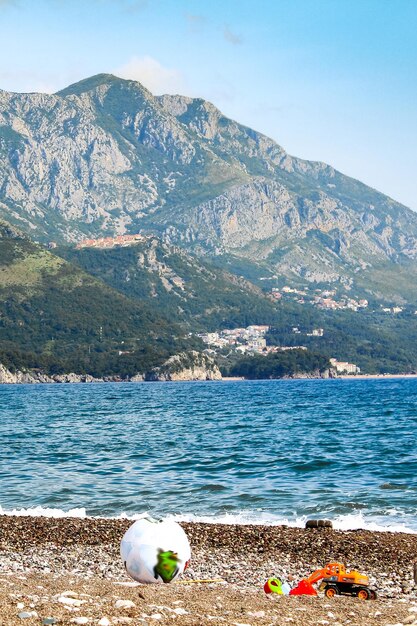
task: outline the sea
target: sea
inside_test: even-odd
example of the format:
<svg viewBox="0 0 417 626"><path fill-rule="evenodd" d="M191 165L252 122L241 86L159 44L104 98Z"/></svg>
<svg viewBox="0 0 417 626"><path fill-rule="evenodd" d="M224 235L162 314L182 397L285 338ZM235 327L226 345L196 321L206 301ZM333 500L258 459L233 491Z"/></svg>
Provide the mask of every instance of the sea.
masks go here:
<svg viewBox="0 0 417 626"><path fill-rule="evenodd" d="M395 378L391 379L365 379L190 382L180 383L137 383L0 385L0 514L125 518L137 519L145 514L182 521L303 526L307 519L331 519L335 528L417 532L417 379Z"/></svg>

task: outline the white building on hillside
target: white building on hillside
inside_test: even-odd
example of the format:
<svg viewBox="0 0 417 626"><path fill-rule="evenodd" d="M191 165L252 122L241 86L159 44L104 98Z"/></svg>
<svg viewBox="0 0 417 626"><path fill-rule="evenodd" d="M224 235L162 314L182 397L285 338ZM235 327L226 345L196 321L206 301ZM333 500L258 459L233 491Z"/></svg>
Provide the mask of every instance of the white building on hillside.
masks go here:
<svg viewBox="0 0 417 626"><path fill-rule="evenodd" d="M330 362L332 366L336 371L337 373L354 374L360 374L360 368L355 364L350 363L346 362L340 362L336 359L331 357Z"/></svg>

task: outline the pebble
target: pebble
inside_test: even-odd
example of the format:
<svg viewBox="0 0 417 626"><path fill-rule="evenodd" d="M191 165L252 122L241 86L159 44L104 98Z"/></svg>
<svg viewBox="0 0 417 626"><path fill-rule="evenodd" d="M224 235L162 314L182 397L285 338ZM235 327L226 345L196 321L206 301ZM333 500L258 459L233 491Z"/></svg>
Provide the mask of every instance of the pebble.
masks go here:
<svg viewBox="0 0 417 626"><path fill-rule="evenodd" d="M181 607L176 607L178 608L171 609L172 612L178 615L183 615L188 614L188 611Z"/></svg>
<svg viewBox="0 0 417 626"><path fill-rule="evenodd" d="M120 599L115 602L115 607L118 609L127 609L135 607L135 603L133 601L129 600L124 600Z"/></svg>
<svg viewBox="0 0 417 626"><path fill-rule="evenodd" d="M78 607L85 603L85 601L77 598L75 598L68 596L58 596L57 601L61 603L69 606Z"/></svg>
<svg viewBox="0 0 417 626"><path fill-rule="evenodd" d="M364 625L362 604L351 599L340 598L321 604L321 609L316 611L309 599L292 604L284 599L278 604L276 598L265 600L262 588L264 580L272 575L296 582L322 565L325 550L346 560L348 568L356 567L370 576L378 595L376 604L367 603L369 623L385 626L417 626L416 588L401 581L411 581L412 571L410 564L417 553L417 537L410 535L383 533L326 531L326 543L320 546L320 536L297 529L278 527L242 527L195 524L185 528L193 547L193 570L185 573L184 579L224 578L237 603L237 609L231 609L226 593L217 585L201 585L169 586L173 593L161 593L161 588L154 594L150 588L130 589L139 585L133 581L127 583L118 551L122 531L129 521L115 520L84 520L46 521L41 519L34 524L35 540L24 534L31 523L26 521L20 529L18 519L3 520L0 515L0 534L2 541L0 568L0 585L4 585L6 601L11 607L33 616L31 607L42 608L44 614L58 612L57 601L65 623L107 626L166 623L205 623L244 624L239 620L250 617L253 625L261 623L305 624L309 622L311 610L314 615L314 624L354 626ZM54 574L44 578L50 582L57 576L64 582L33 588L40 596L28 596L30 575L44 574L46 560ZM107 581L105 591L95 582L90 596L81 592L89 587L78 586L80 577L87 581ZM193 597L206 591L211 594L212 601L200 610ZM8 594L11 589L6 577L28 581L18 589L22 593ZM46 531L54 523L54 544L49 543ZM258 556L257 549L262 540L265 556ZM133 600L119 600L122 604L115 608L121 594ZM144 609L150 614L138 617ZM42 620L40 616L35 622L41 626ZM152 601L159 602L161 606L151 605ZM214 611L218 615L205 615ZM79 593L70 590L74 586ZM4 528L6 539L1 535ZM245 610L245 595L248 599Z"/></svg>
<svg viewBox="0 0 417 626"><path fill-rule="evenodd" d="M62 597L68 597L77 598L79 594L76 592L69 590L63 592L59 595Z"/></svg>
<svg viewBox="0 0 417 626"><path fill-rule="evenodd" d="M25 619L33 617L32 612L27 612L23 611L18 614L18 617L21 619Z"/></svg>
<svg viewBox="0 0 417 626"><path fill-rule="evenodd" d="M47 617L42 620L42 626L49 626L53 625L57 623L57 621L55 618L51 617Z"/></svg>

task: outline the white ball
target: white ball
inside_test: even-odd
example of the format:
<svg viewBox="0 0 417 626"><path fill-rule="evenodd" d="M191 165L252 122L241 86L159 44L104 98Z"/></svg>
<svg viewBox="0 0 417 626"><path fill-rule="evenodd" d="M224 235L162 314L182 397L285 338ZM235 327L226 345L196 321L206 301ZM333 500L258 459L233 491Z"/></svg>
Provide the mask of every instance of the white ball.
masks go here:
<svg viewBox="0 0 417 626"><path fill-rule="evenodd" d="M177 578L186 568L191 557L191 552L188 539L184 531L179 524L173 521L157 521L146 517L135 522L126 532L121 541L120 549L122 560L128 574L135 580L142 583L168 583Z"/></svg>

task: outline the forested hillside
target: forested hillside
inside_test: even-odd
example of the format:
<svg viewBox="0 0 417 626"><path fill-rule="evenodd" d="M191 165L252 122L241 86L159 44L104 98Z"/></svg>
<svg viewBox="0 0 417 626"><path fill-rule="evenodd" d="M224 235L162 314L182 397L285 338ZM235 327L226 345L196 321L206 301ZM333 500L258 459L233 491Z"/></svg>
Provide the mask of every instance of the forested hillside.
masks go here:
<svg viewBox="0 0 417 626"><path fill-rule="evenodd" d="M166 244L154 237L150 237L129 247L115 247L111 249L84 248L80 249L59 247L55 252L129 297L141 302L145 302L161 311L172 322L181 323L185 328L197 332L248 325L254 323L273 323L276 318L276 306L259 287L244 279L214 266L197 257L190 255L180 248Z"/></svg>
<svg viewBox="0 0 417 626"><path fill-rule="evenodd" d="M117 374L123 376L142 372L161 363L179 350L192 347L197 341L184 337L184 331L170 322L150 304L131 300L90 275L25 238L7 224L0 224L0 363L13 368L38 368L51 373L67 372L88 373L97 376Z"/></svg>

